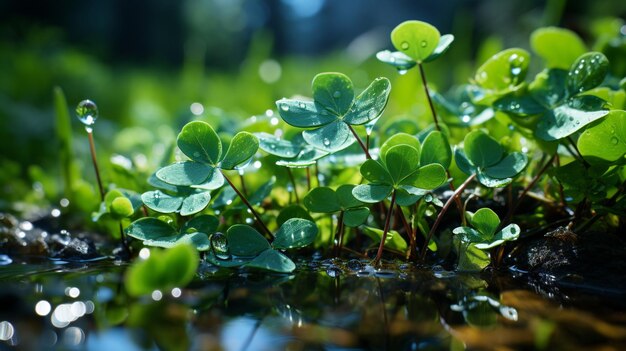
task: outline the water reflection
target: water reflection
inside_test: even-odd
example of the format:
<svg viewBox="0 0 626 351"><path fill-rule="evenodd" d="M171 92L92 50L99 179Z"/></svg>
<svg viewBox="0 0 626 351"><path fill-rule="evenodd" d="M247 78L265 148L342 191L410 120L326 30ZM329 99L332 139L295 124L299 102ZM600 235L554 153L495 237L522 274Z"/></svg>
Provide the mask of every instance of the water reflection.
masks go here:
<svg viewBox="0 0 626 351"><path fill-rule="evenodd" d="M64 265L51 271L40 266L38 274L17 275L10 279L3 275L0 293L0 349L40 350L55 349L124 350L341 350L404 350L521 349L585 349L595 347L626 349L626 308L620 303L609 305L606 299L585 299L584 308L568 306L545 299L512 279L463 275L442 270L420 270L405 264L375 269L365 261L326 260L301 264L297 274L269 276L249 271L221 271L205 265L201 269L202 280L197 280L189 288L155 292L143 298L130 299L121 284L125 267L103 262L90 265Z"/></svg>

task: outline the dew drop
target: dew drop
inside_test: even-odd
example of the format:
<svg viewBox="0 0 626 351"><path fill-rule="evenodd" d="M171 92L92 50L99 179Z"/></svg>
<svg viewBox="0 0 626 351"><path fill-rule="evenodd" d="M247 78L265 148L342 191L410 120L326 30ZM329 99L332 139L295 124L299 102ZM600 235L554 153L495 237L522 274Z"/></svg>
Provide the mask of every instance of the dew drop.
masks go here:
<svg viewBox="0 0 626 351"><path fill-rule="evenodd" d="M398 69L398 73L401 75L405 75L407 72L407 70L405 69Z"/></svg>
<svg viewBox="0 0 626 351"><path fill-rule="evenodd" d="M324 138L323 141L323 145L327 147L330 146L331 143L329 139L328 138Z"/></svg>
<svg viewBox="0 0 626 351"><path fill-rule="evenodd" d="M303 102L300 102L299 105L300 108L304 109L306 106Z"/></svg>
<svg viewBox="0 0 626 351"><path fill-rule="evenodd" d="M407 50L409 47L409 43L405 41L401 43L401 46L402 50Z"/></svg>
<svg viewBox="0 0 626 351"><path fill-rule="evenodd" d="M333 97L336 98L340 98L341 96L342 95L340 91L336 91L333 93Z"/></svg>
<svg viewBox="0 0 626 351"><path fill-rule="evenodd" d="M426 40L422 40L420 43L421 47L424 48L428 45L428 44Z"/></svg>
<svg viewBox="0 0 626 351"><path fill-rule="evenodd" d="M222 260L227 260L231 258L228 241L227 237L223 233L217 232L211 236L210 241L212 251L216 258Z"/></svg>
<svg viewBox="0 0 626 351"><path fill-rule="evenodd" d="M285 104L281 104L280 109L281 107L281 110L285 111L289 111L289 106Z"/></svg>
<svg viewBox="0 0 626 351"><path fill-rule="evenodd" d="M76 108L76 112L77 116L81 123L82 123L86 126L92 126L98 118L98 110L97 106L93 101L89 100L83 100L78 104Z"/></svg>
<svg viewBox="0 0 626 351"><path fill-rule="evenodd" d="M612 137L611 138L611 144L613 145L617 145L619 142L618 138L614 136Z"/></svg>

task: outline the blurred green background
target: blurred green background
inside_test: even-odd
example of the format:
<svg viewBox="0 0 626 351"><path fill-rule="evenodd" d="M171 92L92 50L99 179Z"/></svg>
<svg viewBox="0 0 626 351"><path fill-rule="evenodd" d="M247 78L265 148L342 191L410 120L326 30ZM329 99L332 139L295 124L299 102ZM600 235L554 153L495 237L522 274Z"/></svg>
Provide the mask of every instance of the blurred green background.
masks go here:
<svg viewBox="0 0 626 351"><path fill-rule="evenodd" d="M128 163L148 175L167 155L181 126L193 119L205 119L221 131L230 132L246 127L244 121L254 114L266 118L266 110L275 108L274 100L295 95L310 96L310 82L315 74L325 71L340 71L350 76L358 90L364 88L374 77L385 76L392 80L393 88L385 119L408 115L427 122L428 116L416 69L402 76L374 58L376 51L391 48L389 33L400 21L417 18L435 25L442 34L451 33L457 37L449 52L441 59L427 66L429 81L434 90L444 91L453 85L467 82L477 66L492 54L509 47L529 48L528 37L534 29L547 25L558 25L574 30L592 46L600 26L620 28L626 34L623 19L626 13L626 2L622 0L569 1L563 0L474 1L470 0L428 1L330 0L239 0L125 1L67 0L45 1L1 1L0 11L0 210L31 195L33 185L43 198L58 195L60 186L53 181L61 171L59 141L56 135L53 96L54 86L63 88L71 113L80 100L90 98L99 105L100 117L95 127L95 137L100 159L109 159L123 169ZM72 116L73 148L78 170L87 180L92 178L86 136L77 120Z"/></svg>

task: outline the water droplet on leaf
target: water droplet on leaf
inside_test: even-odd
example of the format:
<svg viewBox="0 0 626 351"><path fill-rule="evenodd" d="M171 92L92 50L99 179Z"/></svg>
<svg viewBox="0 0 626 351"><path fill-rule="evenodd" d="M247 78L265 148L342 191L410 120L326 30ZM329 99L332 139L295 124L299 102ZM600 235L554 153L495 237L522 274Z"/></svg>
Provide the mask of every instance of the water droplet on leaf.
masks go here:
<svg viewBox="0 0 626 351"><path fill-rule="evenodd" d="M231 258L229 250L228 239L223 233L217 232L211 236L210 242L213 253L217 259L223 260L227 260Z"/></svg>
<svg viewBox="0 0 626 351"><path fill-rule="evenodd" d="M407 70L405 69L399 69L398 72L400 75L405 75L407 72Z"/></svg>
<svg viewBox="0 0 626 351"><path fill-rule="evenodd" d="M340 91L336 91L333 93L333 97L336 98L340 98L341 96L342 95Z"/></svg>
<svg viewBox="0 0 626 351"><path fill-rule="evenodd" d="M289 106L285 104L283 104L279 107L282 109L280 110L287 111L289 110Z"/></svg>
<svg viewBox="0 0 626 351"><path fill-rule="evenodd" d="M405 41L401 43L401 49L403 50L407 50L409 47L409 43Z"/></svg>
<svg viewBox="0 0 626 351"><path fill-rule="evenodd" d="M420 43L421 47L424 48L428 45L428 44L426 40L422 40Z"/></svg>
<svg viewBox="0 0 626 351"><path fill-rule="evenodd" d="M77 116L81 122L86 126L92 126L98 118L98 110L97 106L93 101L89 100L82 100L78 105L76 109Z"/></svg>
<svg viewBox="0 0 626 351"><path fill-rule="evenodd" d="M329 139L328 138L324 138L323 141L323 145L327 147L330 146L331 143Z"/></svg>
<svg viewBox="0 0 626 351"><path fill-rule="evenodd" d="M611 144L616 145L620 142L619 141L617 137L613 136L611 139Z"/></svg>

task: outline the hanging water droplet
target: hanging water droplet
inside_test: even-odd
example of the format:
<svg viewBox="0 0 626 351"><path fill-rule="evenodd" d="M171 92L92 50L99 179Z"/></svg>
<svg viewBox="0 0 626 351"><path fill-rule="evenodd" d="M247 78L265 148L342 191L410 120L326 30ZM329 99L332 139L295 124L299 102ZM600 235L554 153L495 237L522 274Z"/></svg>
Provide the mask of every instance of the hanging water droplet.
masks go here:
<svg viewBox="0 0 626 351"><path fill-rule="evenodd" d="M210 241L211 248L216 258L222 260L227 260L231 258L228 241L227 237L223 233L217 232L211 236Z"/></svg>
<svg viewBox="0 0 626 351"><path fill-rule="evenodd" d="M616 145L619 143L619 139L617 137L613 136L612 138L611 136L611 144Z"/></svg>
<svg viewBox="0 0 626 351"><path fill-rule="evenodd" d="M424 200L427 202L431 202L433 201L433 197L432 194L429 193L424 196Z"/></svg>
<svg viewBox="0 0 626 351"><path fill-rule="evenodd" d="M245 219L245 222L250 225L255 221L251 218L249 217Z"/></svg>
<svg viewBox="0 0 626 351"><path fill-rule="evenodd" d="M285 104L281 104L280 106L281 110L285 111L289 111L289 106Z"/></svg>
<svg viewBox="0 0 626 351"><path fill-rule="evenodd" d="M153 194L153 198L155 199L159 199L160 197L160 193L158 192L154 192Z"/></svg>
<svg viewBox="0 0 626 351"><path fill-rule="evenodd" d="M408 71L405 69L398 69L398 73L401 75L405 75Z"/></svg>
<svg viewBox="0 0 626 351"><path fill-rule="evenodd" d="M336 98L340 98L342 94L340 91L336 91L333 93L333 97Z"/></svg>
<svg viewBox="0 0 626 351"><path fill-rule="evenodd" d="M331 143L329 139L328 138L324 138L323 141L323 145L327 147L330 146Z"/></svg>
<svg viewBox="0 0 626 351"><path fill-rule="evenodd" d="M92 126L98 118L98 110L97 106L93 101L89 100L83 100L77 105L76 110L77 116L81 123L82 123L86 126Z"/></svg>
<svg viewBox="0 0 626 351"><path fill-rule="evenodd" d="M401 44L401 46L402 50L406 50L409 49L409 43L405 41L404 40Z"/></svg>
<svg viewBox="0 0 626 351"><path fill-rule="evenodd" d="M463 117L462 115L462 119L461 117L463 123L469 123L471 118L469 115L464 115Z"/></svg>
<svg viewBox="0 0 626 351"><path fill-rule="evenodd" d="M422 40L420 43L421 47L424 48L428 45L428 44L426 40Z"/></svg>

